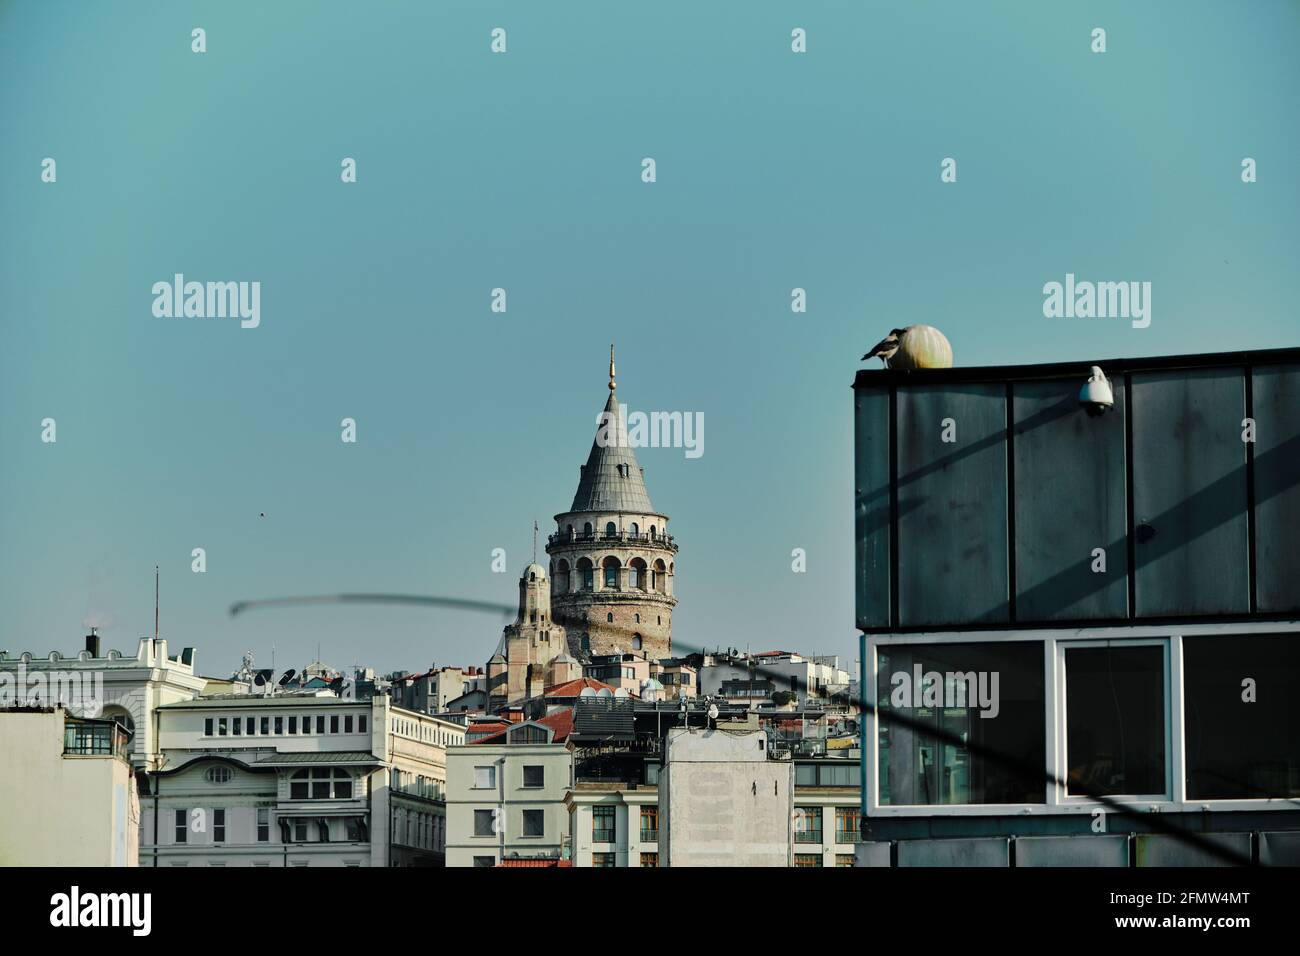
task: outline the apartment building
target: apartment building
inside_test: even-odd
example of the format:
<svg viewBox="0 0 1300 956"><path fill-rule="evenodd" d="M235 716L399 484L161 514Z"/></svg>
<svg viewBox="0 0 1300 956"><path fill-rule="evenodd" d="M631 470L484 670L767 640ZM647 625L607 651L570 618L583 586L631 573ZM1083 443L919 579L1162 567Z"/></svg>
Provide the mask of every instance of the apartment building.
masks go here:
<svg viewBox="0 0 1300 956"><path fill-rule="evenodd" d="M447 749L447 866L493 867L510 860L567 860L570 848L569 821L564 799L572 784L572 755L565 744L573 722L572 710L563 710L538 719L519 722L465 745Z"/></svg>
<svg viewBox="0 0 1300 956"><path fill-rule="evenodd" d="M61 706L47 707L13 707L0 709L0 843L0 866L128 867L137 865L140 809L131 757L131 734L116 721L78 718Z"/></svg>
<svg viewBox="0 0 1300 956"><path fill-rule="evenodd" d="M284 693L203 697L158 707L161 768L148 774L143 791L141 864L155 866L409 866L441 864L445 847L446 750L464 741L464 728L456 723L394 707L386 694L362 701L343 699L327 689Z"/></svg>

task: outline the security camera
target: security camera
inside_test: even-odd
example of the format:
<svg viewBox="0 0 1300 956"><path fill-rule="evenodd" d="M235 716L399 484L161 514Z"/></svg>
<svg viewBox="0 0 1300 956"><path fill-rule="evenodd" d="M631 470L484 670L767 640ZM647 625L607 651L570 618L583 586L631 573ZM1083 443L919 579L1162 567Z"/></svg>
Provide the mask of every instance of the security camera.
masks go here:
<svg viewBox="0 0 1300 956"><path fill-rule="evenodd" d="M1079 392L1078 400L1090 416L1095 417L1102 415L1113 407L1114 401L1112 386L1099 366L1091 366L1089 377Z"/></svg>

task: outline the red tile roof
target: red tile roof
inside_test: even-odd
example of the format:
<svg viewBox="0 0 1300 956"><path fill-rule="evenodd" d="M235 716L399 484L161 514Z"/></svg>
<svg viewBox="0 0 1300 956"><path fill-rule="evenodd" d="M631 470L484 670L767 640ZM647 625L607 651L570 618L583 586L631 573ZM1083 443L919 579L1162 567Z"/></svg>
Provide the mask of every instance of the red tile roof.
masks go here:
<svg viewBox="0 0 1300 956"><path fill-rule="evenodd" d="M553 731L553 743L563 742L573 730L573 708L567 708L531 722L548 728ZM498 745L507 743L506 730L507 725L502 725L502 729L486 737L471 742L475 744L487 744Z"/></svg>
<svg viewBox="0 0 1300 956"><path fill-rule="evenodd" d="M613 692L613 686L591 678L583 677L545 688L544 697L578 697L583 689L590 689L597 691L604 689Z"/></svg>

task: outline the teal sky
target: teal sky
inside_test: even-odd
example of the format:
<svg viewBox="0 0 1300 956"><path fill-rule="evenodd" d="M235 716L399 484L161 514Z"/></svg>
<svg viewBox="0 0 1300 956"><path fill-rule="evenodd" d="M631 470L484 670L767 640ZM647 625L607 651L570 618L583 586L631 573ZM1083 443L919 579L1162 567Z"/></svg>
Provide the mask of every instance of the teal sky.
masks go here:
<svg viewBox="0 0 1300 956"><path fill-rule="evenodd" d="M1292 2L740 3L60 3L0 2L0 650L75 651L88 620L123 651L152 629L154 563L162 565L162 632L174 645L197 645L203 673L229 674L246 648L264 665L299 666L315 657L388 669L485 662L501 632L492 615L365 607L266 610L231 619L225 611L239 598L351 591L431 593L513 603L533 524L568 508L603 404L608 343L617 342L620 396L632 409L703 412L706 453L689 461L680 449L639 449L651 497L680 541L674 635L684 644L794 649L853 657L851 381L860 355L892 327L923 321L946 331L960 366L1297 346L1299 4ZM191 279L261 281L261 328L244 330L233 320L155 319L150 286L179 272ZM1079 279L1151 281L1153 324L1042 317L1043 283ZM489 32L507 29L508 53L489 53ZM357 159L358 183L340 183L341 158ZM508 312L489 311L491 288L507 288ZM343 417L357 419L358 444L339 441ZM510 573L492 574L491 550L506 548ZM191 28L206 28L208 53L190 52ZM808 313L791 313L791 288L807 289ZM940 183L942 158L958 160L958 182ZM790 52L792 28L807 30L808 53ZM1241 183L1242 158L1258 161L1258 183ZM1107 29L1107 53L1090 52L1092 28ZM641 183L641 158L656 159L658 182ZM206 548L208 572L190 572L192 548ZM791 549L807 550L807 573L791 573ZM57 160L57 183L40 182L43 158ZM45 417L57 420L57 443L40 442Z"/></svg>

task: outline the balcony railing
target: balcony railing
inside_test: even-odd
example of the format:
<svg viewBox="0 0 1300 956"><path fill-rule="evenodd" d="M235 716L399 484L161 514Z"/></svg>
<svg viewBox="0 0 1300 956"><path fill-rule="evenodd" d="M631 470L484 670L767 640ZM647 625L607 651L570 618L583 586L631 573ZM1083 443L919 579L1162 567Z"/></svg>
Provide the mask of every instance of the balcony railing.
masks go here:
<svg viewBox="0 0 1300 956"><path fill-rule="evenodd" d="M668 534L657 534L652 536L647 533L616 532L612 535L601 532L584 533L576 530L572 533L564 532L551 533L547 539L548 545L567 544L593 544L598 542L604 544L626 544L636 546L658 546L669 550L678 551L674 536Z"/></svg>
<svg viewBox="0 0 1300 956"><path fill-rule="evenodd" d="M593 829L593 843L611 843L615 842L615 830L611 828L609 829Z"/></svg>
<svg viewBox="0 0 1300 956"><path fill-rule="evenodd" d="M818 829L816 830L797 831L795 834L795 843L807 843L818 844L822 843L822 831Z"/></svg>
<svg viewBox="0 0 1300 956"><path fill-rule="evenodd" d="M657 828L653 829L642 828L640 831L640 842L645 843L657 843L659 830Z"/></svg>
<svg viewBox="0 0 1300 956"><path fill-rule="evenodd" d="M837 829L835 832L835 842L842 844L856 843L861 842L861 836L860 831L856 830L848 831Z"/></svg>

